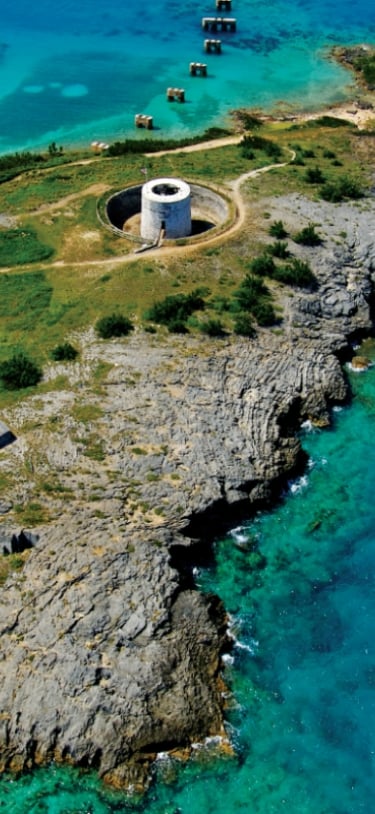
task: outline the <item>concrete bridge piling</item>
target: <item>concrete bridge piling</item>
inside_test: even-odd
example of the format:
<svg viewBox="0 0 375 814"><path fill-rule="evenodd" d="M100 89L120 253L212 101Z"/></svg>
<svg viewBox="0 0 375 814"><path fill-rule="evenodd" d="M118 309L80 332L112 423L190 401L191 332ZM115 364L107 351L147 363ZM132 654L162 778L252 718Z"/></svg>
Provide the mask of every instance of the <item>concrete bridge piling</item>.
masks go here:
<svg viewBox="0 0 375 814"><path fill-rule="evenodd" d="M206 77L207 75L207 64L198 62L191 62L189 66L189 71L191 76L199 76Z"/></svg>

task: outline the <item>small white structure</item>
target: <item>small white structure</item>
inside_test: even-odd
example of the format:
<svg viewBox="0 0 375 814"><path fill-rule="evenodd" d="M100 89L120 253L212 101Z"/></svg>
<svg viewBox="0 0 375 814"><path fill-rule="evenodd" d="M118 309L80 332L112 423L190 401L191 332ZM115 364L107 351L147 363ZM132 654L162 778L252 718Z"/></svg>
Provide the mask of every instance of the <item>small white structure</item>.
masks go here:
<svg viewBox="0 0 375 814"><path fill-rule="evenodd" d="M142 186L141 207L141 237L146 240L156 242L163 234L166 239L174 239L191 235L191 191L189 185L184 181L173 178L157 178L147 182Z"/></svg>

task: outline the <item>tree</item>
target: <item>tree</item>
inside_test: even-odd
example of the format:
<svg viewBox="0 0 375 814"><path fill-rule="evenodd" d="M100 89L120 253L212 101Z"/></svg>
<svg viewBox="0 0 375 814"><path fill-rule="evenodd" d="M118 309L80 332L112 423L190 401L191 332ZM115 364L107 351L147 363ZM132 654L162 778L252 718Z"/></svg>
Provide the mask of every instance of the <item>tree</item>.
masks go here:
<svg viewBox="0 0 375 814"><path fill-rule="evenodd" d="M36 364L25 355L22 351L14 354L11 358L0 364L0 379L5 389L12 390L34 386L42 379L42 372Z"/></svg>

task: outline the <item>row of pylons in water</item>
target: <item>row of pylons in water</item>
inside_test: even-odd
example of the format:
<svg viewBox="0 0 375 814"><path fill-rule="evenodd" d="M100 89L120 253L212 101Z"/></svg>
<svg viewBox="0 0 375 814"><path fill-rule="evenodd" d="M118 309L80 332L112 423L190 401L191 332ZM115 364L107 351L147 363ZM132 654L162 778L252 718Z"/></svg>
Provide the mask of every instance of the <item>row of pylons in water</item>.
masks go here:
<svg viewBox="0 0 375 814"><path fill-rule="evenodd" d="M202 17L202 29L207 32L211 33L224 32L235 32L237 28L237 22L235 17ZM174 87L168 87L166 93L166 98L168 102L176 102L185 103L185 89ZM221 54L221 47L222 43L220 39L205 38L204 43L204 51L208 54ZM190 76L199 77L207 77L207 63L201 62L190 62L189 67L189 72ZM153 129L153 117L145 114L136 114L134 122L136 127L143 128L150 130ZM231 11L232 0L216 0L216 11Z"/></svg>

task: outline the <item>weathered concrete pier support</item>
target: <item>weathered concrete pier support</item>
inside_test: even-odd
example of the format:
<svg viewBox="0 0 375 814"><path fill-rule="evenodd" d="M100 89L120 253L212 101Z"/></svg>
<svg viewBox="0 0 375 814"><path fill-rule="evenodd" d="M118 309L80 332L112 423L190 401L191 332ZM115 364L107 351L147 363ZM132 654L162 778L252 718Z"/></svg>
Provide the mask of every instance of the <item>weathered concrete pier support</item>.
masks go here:
<svg viewBox="0 0 375 814"><path fill-rule="evenodd" d="M204 51L207 53L221 53L221 40L217 39L205 39L204 42Z"/></svg>
<svg viewBox="0 0 375 814"><path fill-rule="evenodd" d="M169 87L166 93L168 102L169 101L177 101L182 103L185 102L185 90L181 88L177 88Z"/></svg>
<svg viewBox="0 0 375 814"><path fill-rule="evenodd" d="M189 66L189 71L191 76L199 76L206 77L207 75L207 66L205 63L195 62L191 62Z"/></svg>
<svg viewBox="0 0 375 814"><path fill-rule="evenodd" d="M203 30L208 31L213 31L215 32L219 30L223 31L236 32L236 18L212 17L203 17L202 20L202 26Z"/></svg>
<svg viewBox="0 0 375 814"><path fill-rule="evenodd" d="M216 9L220 11L222 10L227 11L231 11L231 0L216 0Z"/></svg>
<svg viewBox="0 0 375 814"><path fill-rule="evenodd" d="M136 114L135 117L135 126L139 128L144 128L149 130L153 129L153 117L145 114Z"/></svg>

